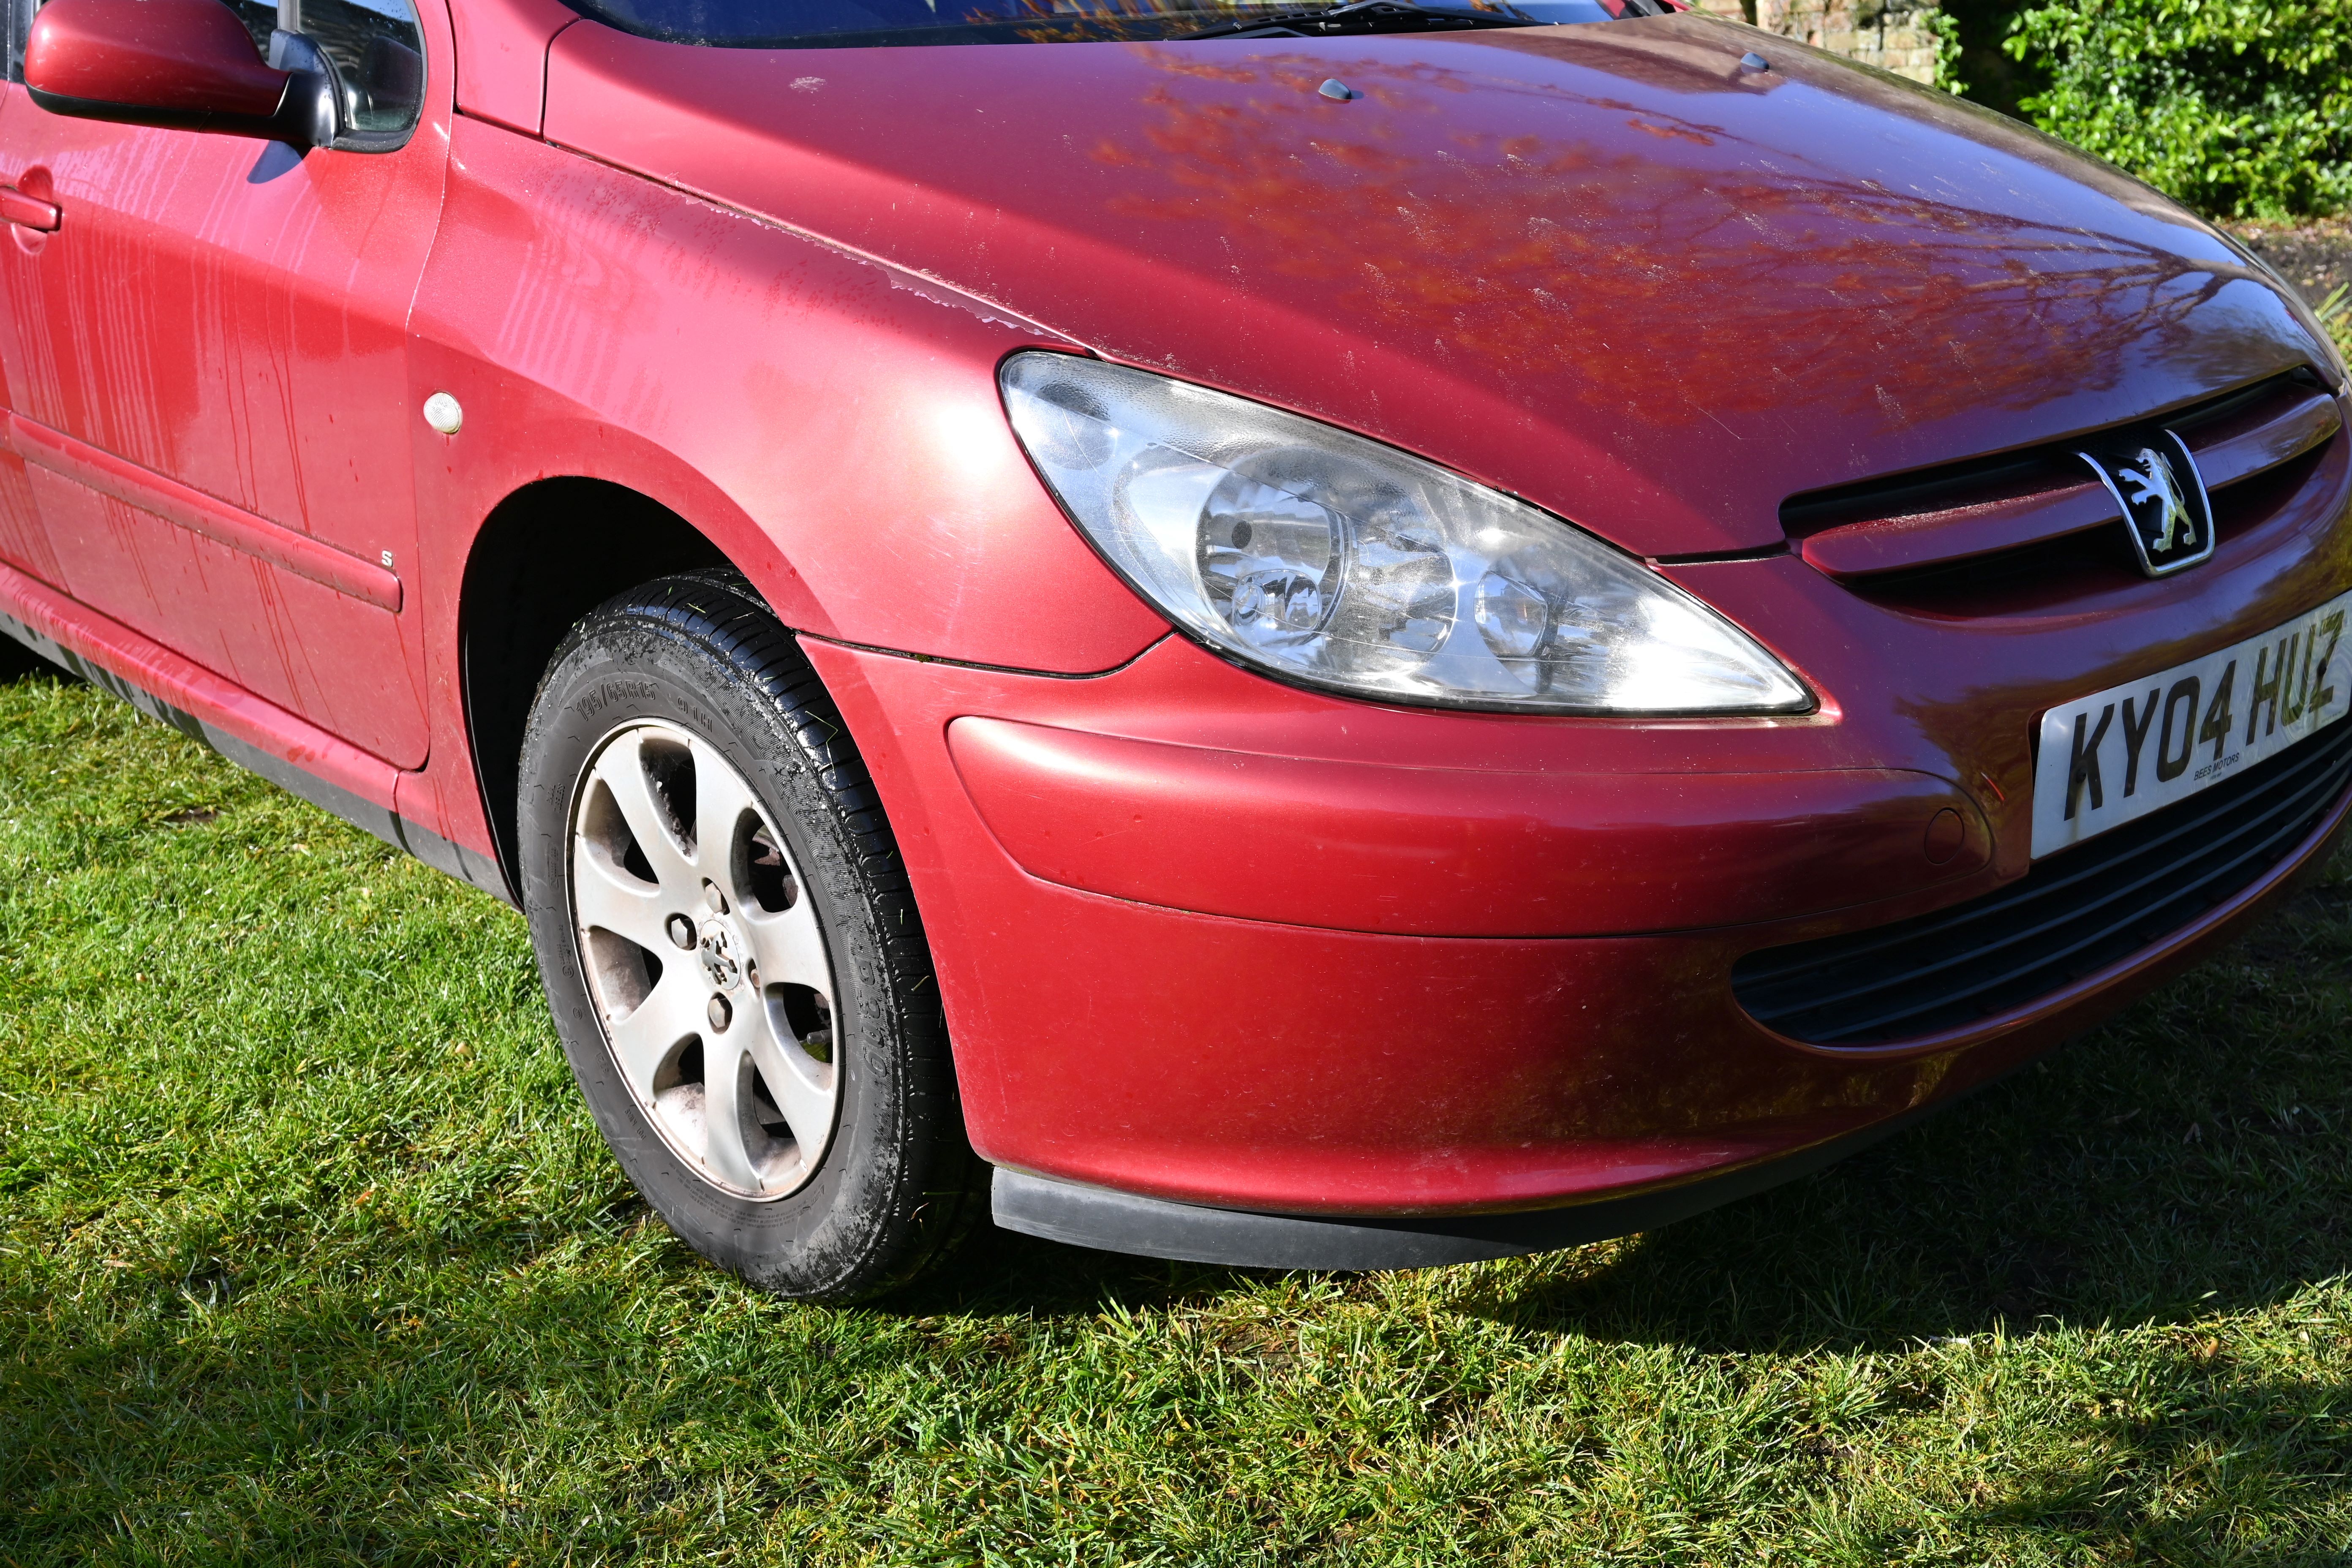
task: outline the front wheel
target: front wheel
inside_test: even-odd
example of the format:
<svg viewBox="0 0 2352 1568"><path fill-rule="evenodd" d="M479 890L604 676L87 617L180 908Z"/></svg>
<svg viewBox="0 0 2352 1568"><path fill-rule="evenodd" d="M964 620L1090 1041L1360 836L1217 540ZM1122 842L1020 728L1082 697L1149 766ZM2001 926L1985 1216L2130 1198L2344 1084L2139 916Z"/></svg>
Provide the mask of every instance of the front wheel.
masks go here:
<svg viewBox="0 0 2352 1568"><path fill-rule="evenodd" d="M617 1160L650 1204L701 1255L779 1294L850 1300L900 1286L945 1254L980 1212L982 1169L966 1146L928 951L888 828L844 725L792 637L736 574L705 573L662 580L608 603L572 629L544 679L526 731L520 805L524 898L543 981L574 1074Z"/></svg>

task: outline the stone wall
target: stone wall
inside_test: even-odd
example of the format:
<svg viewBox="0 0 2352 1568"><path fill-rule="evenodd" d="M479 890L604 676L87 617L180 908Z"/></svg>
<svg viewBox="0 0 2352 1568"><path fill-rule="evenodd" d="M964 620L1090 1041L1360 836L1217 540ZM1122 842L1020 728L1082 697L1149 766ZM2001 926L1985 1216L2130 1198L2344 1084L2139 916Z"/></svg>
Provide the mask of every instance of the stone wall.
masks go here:
<svg viewBox="0 0 2352 1568"><path fill-rule="evenodd" d="M1937 9L1937 0L1693 0L1696 9L1751 22L1765 29L1926 82L1934 81L1937 43L1925 20Z"/></svg>

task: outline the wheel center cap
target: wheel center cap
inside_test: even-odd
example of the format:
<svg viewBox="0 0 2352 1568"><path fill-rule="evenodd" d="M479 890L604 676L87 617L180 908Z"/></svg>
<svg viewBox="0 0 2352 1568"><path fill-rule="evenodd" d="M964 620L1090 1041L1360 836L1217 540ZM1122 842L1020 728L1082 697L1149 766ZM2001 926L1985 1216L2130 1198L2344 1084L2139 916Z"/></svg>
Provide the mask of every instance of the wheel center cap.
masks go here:
<svg viewBox="0 0 2352 1568"><path fill-rule="evenodd" d="M697 955L709 984L717 991L733 990L741 979L749 947L723 917L713 916L706 920L700 929Z"/></svg>

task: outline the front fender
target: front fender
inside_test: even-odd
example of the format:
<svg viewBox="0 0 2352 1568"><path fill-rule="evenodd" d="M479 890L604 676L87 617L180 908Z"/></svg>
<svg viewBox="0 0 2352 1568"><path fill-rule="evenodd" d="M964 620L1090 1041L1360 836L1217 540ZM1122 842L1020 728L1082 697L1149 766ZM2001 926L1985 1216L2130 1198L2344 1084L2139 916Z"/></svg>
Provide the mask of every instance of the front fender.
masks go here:
<svg viewBox="0 0 2352 1568"><path fill-rule="evenodd" d="M466 413L455 437L420 430L420 504L428 518L482 520L522 485L554 475L604 479L649 496L687 520L749 575L789 625L841 641L961 661L1064 674L1099 671L1127 661L1167 629L1085 546L1035 479L1003 417L993 367L1010 351L1067 342L942 286L496 127L461 118L455 126L449 200L413 321L414 394L452 393ZM473 530L443 528L433 581L458 583Z"/></svg>

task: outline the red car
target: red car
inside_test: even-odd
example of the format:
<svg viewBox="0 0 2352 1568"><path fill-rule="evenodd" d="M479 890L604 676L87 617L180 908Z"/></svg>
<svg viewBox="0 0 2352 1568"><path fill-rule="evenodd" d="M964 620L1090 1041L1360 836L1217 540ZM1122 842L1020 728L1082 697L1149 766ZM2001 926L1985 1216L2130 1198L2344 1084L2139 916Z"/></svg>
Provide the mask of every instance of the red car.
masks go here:
<svg viewBox="0 0 2352 1568"><path fill-rule="evenodd" d="M1158 1256L1266 1265L1390 1268L1533 1251L1657 1224L1812 1168L2042 1053L2230 937L2329 852L2352 784L2352 472L2345 367L2295 296L2224 237L2132 179L1950 97L1656 0L50 0L16 38L0 135L5 437L0 474L0 613L16 637L428 861L523 907L575 1074L624 1167L677 1232L714 1260L783 1293L845 1299L912 1278L975 1221Z"/></svg>

